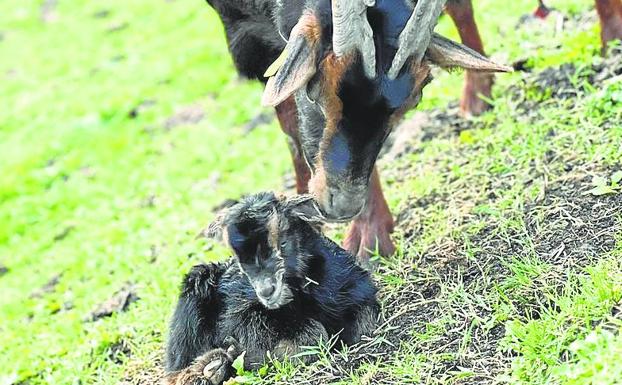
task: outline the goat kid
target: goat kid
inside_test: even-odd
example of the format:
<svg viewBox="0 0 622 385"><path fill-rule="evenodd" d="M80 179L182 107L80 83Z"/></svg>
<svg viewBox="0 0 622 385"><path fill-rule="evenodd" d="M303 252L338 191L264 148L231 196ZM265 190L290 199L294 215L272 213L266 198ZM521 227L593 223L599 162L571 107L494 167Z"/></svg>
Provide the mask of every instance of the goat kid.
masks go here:
<svg viewBox="0 0 622 385"><path fill-rule="evenodd" d="M196 265L183 280L179 301L172 319L166 357L166 384L203 384L218 385L234 374L232 363L239 351L246 351L244 365L246 369L256 369L265 363L268 351L274 357L292 356L300 352L302 346L314 346L335 336L341 343L349 345L358 342L362 335L370 335L374 330L379 311L375 288L368 273L356 265L354 257L321 234L317 227L319 219L316 205L311 197L282 198L270 193L262 193L247 198L224 211L208 229L207 235L213 237L220 233L236 255L228 263ZM309 361L316 357L304 356L300 360Z"/></svg>
<svg viewBox="0 0 622 385"><path fill-rule="evenodd" d="M421 58L410 57L395 77L388 75L399 50L402 32L411 19L414 3L409 0L378 0L364 13L369 21L376 54L376 76L370 78L359 53L351 52L338 56L333 50L333 5L330 0L208 0L223 21L231 54L238 71L247 77L264 81L264 73L283 52L278 70L267 82L263 100L265 104L275 106L283 131L289 135L299 194L311 192L328 221L354 221L345 238L344 247L366 264L371 250L378 250L381 255L391 255L395 249L389 235L393 229L393 220L382 192L375 163L383 143L393 127L406 111L419 103L423 88L431 81L430 66L457 67L486 72L511 70L489 60L472 50L436 35L431 35L429 46Z"/></svg>

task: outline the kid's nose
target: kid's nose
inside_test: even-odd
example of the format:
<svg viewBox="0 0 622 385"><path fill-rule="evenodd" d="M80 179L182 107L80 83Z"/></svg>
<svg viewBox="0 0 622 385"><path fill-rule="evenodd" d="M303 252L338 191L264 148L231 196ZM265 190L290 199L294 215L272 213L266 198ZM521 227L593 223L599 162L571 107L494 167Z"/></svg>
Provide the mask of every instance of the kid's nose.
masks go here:
<svg viewBox="0 0 622 385"><path fill-rule="evenodd" d="M266 284L260 289L259 294L264 298L269 298L275 291L275 285L271 284Z"/></svg>

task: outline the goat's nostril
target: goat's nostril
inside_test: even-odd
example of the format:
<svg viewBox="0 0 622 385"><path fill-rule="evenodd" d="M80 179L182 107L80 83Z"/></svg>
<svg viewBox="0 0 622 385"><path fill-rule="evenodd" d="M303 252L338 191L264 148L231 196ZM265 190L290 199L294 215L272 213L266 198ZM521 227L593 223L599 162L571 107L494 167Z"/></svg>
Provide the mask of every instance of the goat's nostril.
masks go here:
<svg viewBox="0 0 622 385"><path fill-rule="evenodd" d="M334 194L331 192L329 192L329 206L330 208L334 208Z"/></svg>
<svg viewBox="0 0 622 385"><path fill-rule="evenodd" d="M260 289L260 290L259 294L264 298L269 298L275 291L275 286L273 285L267 285Z"/></svg>

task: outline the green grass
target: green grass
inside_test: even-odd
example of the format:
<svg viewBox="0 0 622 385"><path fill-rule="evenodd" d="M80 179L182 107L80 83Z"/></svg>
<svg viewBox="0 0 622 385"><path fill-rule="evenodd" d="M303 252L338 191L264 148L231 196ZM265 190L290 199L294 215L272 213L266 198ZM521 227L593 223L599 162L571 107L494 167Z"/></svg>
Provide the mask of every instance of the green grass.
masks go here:
<svg viewBox="0 0 622 385"><path fill-rule="evenodd" d="M197 262L225 257L224 249L194 238L213 216L212 208L223 200L258 191L282 188L282 177L290 167L287 146L275 120L246 134L242 126L260 112L261 86L236 78L217 17L203 2L161 1L59 2L54 22L44 23L40 16L41 1L0 2L0 233L0 262L10 270L0 278L0 384L115 384L134 371L152 370L154 359L160 356L181 275ZM604 128L606 122L622 122L622 86L618 80L564 104L534 90L528 98L541 102L537 124L516 114L516 104L505 88L519 81L521 74L498 75L494 110L479 119L483 126L453 138L432 139L400 162L415 169L398 182L395 175L387 171L387 196L395 214L417 199L444 194L448 197L423 208L413 208L419 228L416 237L408 238L398 229L399 256L384 263L386 275L378 277L390 293L408 285L410 278L403 272L418 269L431 281L440 280L435 270L426 271L421 259L431 251L459 244L464 257L473 262L487 253L472 238L484 228L494 226L498 240L517 236L529 255L507 257L508 276L491 291L483 281L480 289L442 281L438 300L445 313L398 346L392 361L366 363L342 383L368 383L378 376L411 382L454 383L471 375L467 369L441 378L432 375L435 365L452 357L465 357L479 330L507 324L503 347L517 355L504 379L517 383L615 384L622 370L617 358L622 348L619 319L610 314L620 304L622 247L584 268L559 273L534 251L520 213L550 182L564 175L564 164L570 161L597 169L617 166L622 156L622 125ZM488 51L505 62L526 58L536 71L566 62L592 63L599 51L598 28L565 29L551 39L552 27L515 28L519 15L531 11L535 1L477 1L478 19ZM96 322L82 322L89 312L128 282L136 284L140 299L126 311ZM461 73L440 73L424 94L423 109L442 107L460 97ZM423 349L465 320L469 321L455 351L430 354ZM265 381L288 381L306 370L287 362L273 364ZM165 128L168 118L191 105L204 114L202 121ZM546 294L539 320L517 313L516 305L531 300L534 292ZM550 3L569 14L581 14L590 9L589 1L559 0ZM37 299L32 294L60 273L59 284ZM446 17L437 30L454 38L458 35ZM561 160L547 165L544 158L552 150ZM116 352L120 341L129 346L130 354ZM490 308L490 316L478 316L478 307ZM130 111L145 103L137 117L129 117ZM553 273L563 274L564 280L550 280ZM330 367L328 355L317 365ZM496 199L483 199L492 189ZM93 16L107 10L105 18Z"/></svg>
<svg viewBox="0 0 622 385"><path fill-rule="evenodd" d="M59 3L59 21L43 25L38 17L39 1L0 5L5 40L0 43L2 79L0 121L0 260L11 269L1 282L0 366L2 375L41 383L116 382L125 369L105 359L105 350L121 338L131 341L134 358L146 356L159 347L182 272L201 259L212 259L223 253L204 253L194 237L212 216L210 208L224 199L257 190L278 188L290 156L276 124L261 127L245 137L240 126L259 112L260 86L236 80L216 16L200 3L191 5L178 2L109 2L104 5ZM84 324L81 319L127 281L138 283L141 298L132 311L92 324ZM200 125L184 125L167 130L162 125L177 109L197 104L206 114ZM57 273L62 273L58 287L41 299L30 299L30 294ZM133 120L127 113L147 99L156 103ZM72 302L73 309L51 314L66 302ZM92 14L109 9L109 17L97 20ZM64 239L55 242L54 238L68 228L72 229ZM127 28L114 33L106 29L126 23ZM156 262L150 263L152 248L157 250ZM153 197L153 207L144 204Z"/></svg>
<svg viewBox="0 0 622 385"><path fill-rule="evenodd" d="M617 334L613 335L610 330L618 330L622 325L621 321L611 316L611 311L622 299L622 272L619 259L615 258L586 268L585 274L571 275L559 294L549 293L544 295L555 305L546 307L538 319L530 319L525 321L513 320L508 323L505 340L505 346L521 355L513 364L512 381L516 383L536 384L555 383L574 384L578 383L611 384L619 382L620 365L614 361L616 345L619 343ZM568 361L559 359L565 355L569 357ZM610 322L604 325L596 321ZM594 324L599 325L592 331Z"/></svg>

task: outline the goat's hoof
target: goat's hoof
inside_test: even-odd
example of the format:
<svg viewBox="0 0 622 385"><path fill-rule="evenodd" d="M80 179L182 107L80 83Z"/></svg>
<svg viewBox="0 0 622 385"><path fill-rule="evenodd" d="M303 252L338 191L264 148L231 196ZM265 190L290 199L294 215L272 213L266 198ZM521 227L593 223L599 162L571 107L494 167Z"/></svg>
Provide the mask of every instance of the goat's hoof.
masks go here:
<svg viewBox="0 0 622 385"><path fill-rule="evenodd" d="M232 360L228 353L222 349L215 349L206 353L197 359L193 365L192 371L197 374L192 380L187 383L189 385L221 385L224 381L233 376L235 372L232 366Z"/></svg>
<svg viewBox="0 0 622 385"><path fill-rule="evenodd" d="M230 362L225 360L218 359L209 363L204 367L203 372L204 377L213 385L218 385L224 382L226 376L230 366Z"/></svg>
<svg viewBox="0 0 622 385"><path fill-rule="evenodd" d="M393 222L391 218L387 221L383 221L377 218L372 218L369 222L357 219L352 224L347 233L344 243L344 248L357 257L357 260L362 267L369 270L374 267L370 260L370 256L377 252L380 256L387 257L394 254L395 247L391 239L390 235L393 230Z"/></svg>
<svg viewBox="0 0 622 385"><path fill-rule="evenodd" d="M478 73L467 71L464 89L460 105L462 115L466 117L473 116L478 116L492 107L485 99L489 99L491 96L491 90L494 80L493 75L488 73Z"/></svg>
<svg viewBox="0 0 622 385"><path fill-rule="evenodd" d="M617 14L607 19L602 21L601 30L602 51L601 52L603 56L607 54L607 47L609 42L617 40L622 40L622 12L621 14Z"/></svg>

